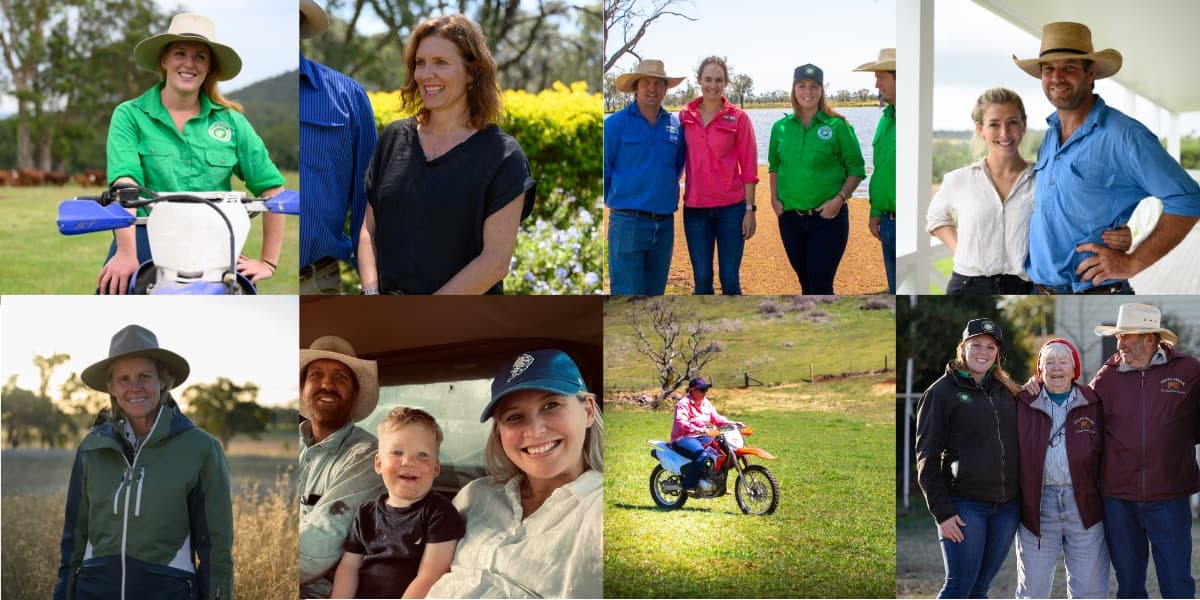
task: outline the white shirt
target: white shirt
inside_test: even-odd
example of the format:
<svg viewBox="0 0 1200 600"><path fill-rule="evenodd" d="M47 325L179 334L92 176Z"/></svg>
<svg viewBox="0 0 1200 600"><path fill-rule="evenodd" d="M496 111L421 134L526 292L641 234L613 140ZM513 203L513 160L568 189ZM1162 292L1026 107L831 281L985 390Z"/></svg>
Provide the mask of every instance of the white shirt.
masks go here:
<svg viewBox="0 0 1200 600"><path fill-rule="evenodd" d="M428 598L601 598L603 590L602 474L588 469L572 482L559 487L533 514L523 520L520 492L521 475L501 484L491 477L480 478L464 486L453 501L466 522L466 534L458 543L450 572L443 575L429 591Z"/></svg>
<svg viewBox="0 0 1200 600"><path fill-rule="evenodd" d="M1028 280L1025 269L1029 240L1029 228L1033 210L1034 194L1034 172L1031 164L1018 176L1007 199L1003 203L984 167L984 158L975 163L946 173L941 186L931 203L926 214L928 233L945 225L956 226L958 243L954 258L954 272L967 276L990 276L1004 274L1016 275Z"/></svg>

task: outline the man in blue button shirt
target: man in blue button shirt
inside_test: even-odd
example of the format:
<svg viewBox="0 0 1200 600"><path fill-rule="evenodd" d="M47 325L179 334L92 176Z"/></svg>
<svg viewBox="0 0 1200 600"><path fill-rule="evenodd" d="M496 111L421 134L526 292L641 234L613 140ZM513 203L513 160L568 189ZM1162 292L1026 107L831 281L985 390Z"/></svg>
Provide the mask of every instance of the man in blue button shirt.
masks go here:
<svg viewBox="0 0 1200 600"><path fill-rule="evenodd" d="M674 241L673 213L677 210L679 199L679 181L686 159L685 141L678 117L661 107L667 90L678 85L684 77L667 77L662 60L645 59L633 71L617 76L616 87L620 92L635 94L635 102L606 119L604 126L604 183L605 203L610 209L608 228L610 290L613 295L662 295L665 289Z"/></svg>
<svg viewBox="0 0 1200 600"><path fill-rule="evenodd" d="M301 52L299 62L300 170L302 206L300 237L300 294L339 294L341 289L340 261L356 266L355 252L366 207L364 173L375 147L377 135L373 110L364 89L351 78L329 67L306 59ZM322 35L328 28L328 17L313 0L300 0L300 36L305 39ZM344 230L348 214L350 222L349 236Z"/></svg>
<svg viewBox="0 0 1200 600"><path fill-rule="evenodd" d="M1058 22L1044 26L1040 56L1027 60L1012 59L1024 72L1041 79L1044 93L1058 111L1047 119L1049 125L1036 162L1035 207L1030 227L1030 246L1026 269L1040 294L1127 294L1134 293L1127 280L1162 258L1188 234L1200 215L1200 187L1162 147L1157 136L1136 120L1106 105L1103 99L1093 93L1094 81L1117 73L1123 60L1116 50L1093 51L1090 28L1078 23ZM1141 200L1151 195L1163 202L1163 212L1154 228L1133 251L1126 253L1105 247L1100 233L1126 223Z"/></svg>

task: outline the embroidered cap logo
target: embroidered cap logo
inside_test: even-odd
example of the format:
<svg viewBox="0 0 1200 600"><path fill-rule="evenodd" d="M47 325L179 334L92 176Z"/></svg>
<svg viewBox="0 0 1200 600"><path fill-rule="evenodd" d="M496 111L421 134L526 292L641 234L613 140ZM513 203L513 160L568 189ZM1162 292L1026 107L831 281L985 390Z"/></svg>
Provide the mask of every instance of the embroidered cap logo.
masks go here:
<svg viewBox="0 0 1200 600"><path fill-rule="evenodd" d="M535 359L529 354L521 354L514 362L510 372L510 376L506 382L510 382L515 378L519 376L531 366Z"/></svg>

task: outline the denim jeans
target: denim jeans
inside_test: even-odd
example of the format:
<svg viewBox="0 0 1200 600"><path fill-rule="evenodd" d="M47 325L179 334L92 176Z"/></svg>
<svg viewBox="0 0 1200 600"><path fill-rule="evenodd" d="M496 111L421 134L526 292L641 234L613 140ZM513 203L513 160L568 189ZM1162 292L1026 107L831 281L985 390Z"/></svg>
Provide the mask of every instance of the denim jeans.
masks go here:
<svg viewBox="0 0 1200 600"><path fill-rule="evenodd" d="M642 215L634 215L610 211L608 230L610 285L612 295L660 295L664 294L674 242L673 214L659 220Z"/></svg>
<svg viewBox="0 0 1200 600"><path fill-rule="evenodd" d="M1105 517L1105 532L1109 552L1118 583L1117 598L1148 598L1145 585L1148 561L1147 542L1153 555L1160 593L1163 598L1195 597L1195 582L1190 571L1192 546L1190 509L1188 499L1153 502L1124 501L1106 496L1102 498Z"/></svg>
<svg viewBox="0 0 1200 600"><path fill-rule="evenodd" d="M714 284L713 259L715 241L722 292L725 295L741 295L739 272L745 242L742 235L742 226L746 212L744 203L740 202L728 206L712 208L684 208L684 230L695 283L695 295L714 295Z"/></svg>
<svg viewBox="0 0 1200 600"><path fill-rule="evenodd" d="M715 439L709 436L688 437L684 436L672 443L676 451L686 457L694 460L680 469L683 479L682 485L686 489L695 489L702 474L704 461L710 457L704 446Z"/></svg>
<svg viewBox="0 0 1200 600"><path fill-rule="evenodd" d="M1100 294L1100 292L1090 292L1086 290L1082 292L1073 292L1071 284L1063 284L1052 286L1042 286L1049 289L1055 294L1091 294L1093 293ZM1134 295L1135 292L1127 280L1120 282L1120 289L1110 294L1123 295ZM1044 295L1035 287L1032 295ZM1108 295L1110 292L1105 291L1102 295Z"/></svg>
<svg viewBox="0 0 1200 600"><path fill-rule="evenodd" d="M1003 564L1010 551L1019 522L1019 499L1001 503L976 501L957 497L950 497L959 517L967 526L962 527L963 541L955 543L940 537L940 541L946 574L944 585L939 593L938 598L986 598L991 582Z"/></svg>
<svg viewBox="0 0 1200 600"><path fill-rule="evenodd" d="M830 295L835 293L833 288L836 272L848 241L849 227L848 207L844 205L838 215L831 219L826 219L818 215L804 216L791 212L785 212L779 219L779 226L782 242L791 265L798 277L802 294L819 294Z"/></svg>
<svg viewBox="0 0 1200 600"><path fill-rule="evenodd" d="M988 295L1011 294L1028 295L1033 294L1033 284L1015 275L1007 274L991 276L965 276L953 271L947 286L946 295Z"/></svg>
<svg viewBox="0 0 1200 600"><path fill-rule="evenodd" d="M888 290L890 294L895 294L896 285L895 282L896 254L895 250L896 240L896 220L894 216L881 216L879 224L879 232L882 248L883 259L888 282Z"/></svg>
<svg viewBox="0 0 1200 600"><path fill-rule="evenodd" d="M1069 598L1107 598L1109 589L1109 562L1103 523L1098 523L1089 528L1084 527L1071 486L1043 486L1040 508L1040 538L1021 525L1016 539L1017 559L1017 598L1050 598L1054 575L1060 550L1064 553Z"/></svg>
<svg viewBox="0 0 1200 600"><path fill-rule="evenodd" d="M135 235L137 258L139 266L144 263L152 259L146 226L134 226ZM114 237L102 266L108 262L117 253L117 244L114 233ZM100 293L99 286L95 290L96 295Z"/></svg>

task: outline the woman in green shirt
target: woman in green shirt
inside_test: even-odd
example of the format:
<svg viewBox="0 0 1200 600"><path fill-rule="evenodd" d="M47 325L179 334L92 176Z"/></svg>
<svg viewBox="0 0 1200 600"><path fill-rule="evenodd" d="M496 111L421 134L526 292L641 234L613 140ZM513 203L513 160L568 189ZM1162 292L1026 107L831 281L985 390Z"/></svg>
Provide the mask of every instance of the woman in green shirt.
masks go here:
<svg viewBox="0 0 1200 600"><path fill-rule="evenodd" d="M254 196L271 197L283 190L284 178L270 160L264 144L243 115L241 105L223 97L217 89L217 82L232 79L241 70L241 59L231 47L215 42L214 22L201 15L184 13L174 16L167 33L148 37L135 46L134 57L138 67L159 73L162 81L142 95L119 105L112 115L107 142L107 179L111 186L141 185L158 192L231 190L231 174L240 177ZM98 279L99 294L126 294L130 277L141 263L151 259L145 227L118 230ZM262 251L259 261L240 256L237 266L239 273L255 282L271 276L277 267L283 238L284 215L264 214Z"/></svg>
<svg viewBox="0 0 1200 600"><path fill-rule="evenodd" d="M779 220L780 235L790 263L798 277L803 294L834 294L833 281L848 240L849 228L847 200L865 175L864 159L852 126L826 103L822 69L807 63L795 69L791 99L794 113L779 120L772 126L768 154L772 206Z"/></svg>

